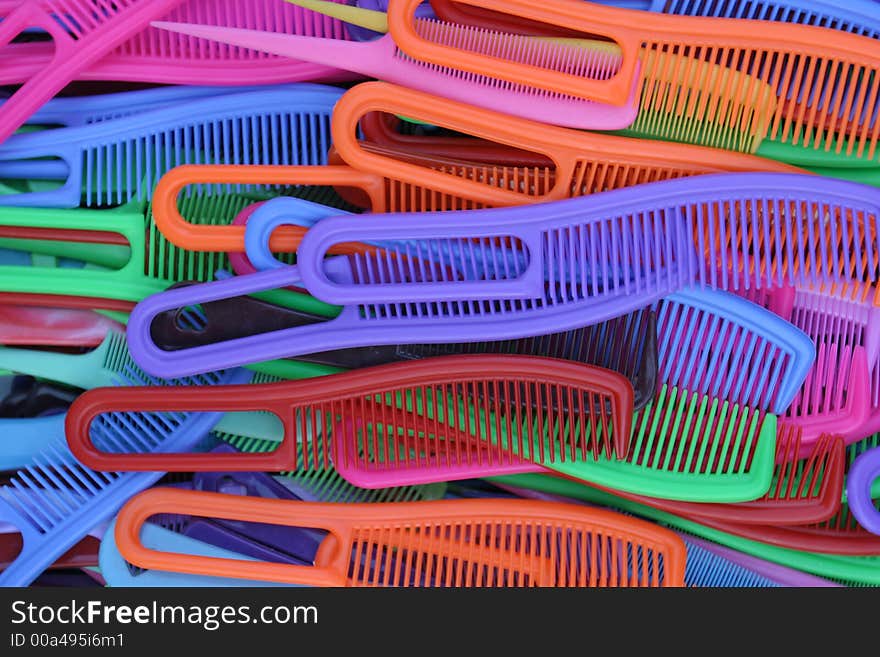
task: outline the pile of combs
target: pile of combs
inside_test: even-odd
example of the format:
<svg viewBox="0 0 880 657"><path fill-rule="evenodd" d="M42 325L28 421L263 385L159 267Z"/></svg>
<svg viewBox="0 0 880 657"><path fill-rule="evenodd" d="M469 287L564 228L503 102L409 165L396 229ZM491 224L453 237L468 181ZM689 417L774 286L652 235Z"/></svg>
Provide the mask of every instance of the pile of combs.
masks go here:
<svg viewBox="0 0 880 657"><path fill-rule="evenodd" d="M880 586L880 4L872 0L633 0L356 0L8 0L0 11L0 585L221 586L265 585L483 587Z"/></svg>

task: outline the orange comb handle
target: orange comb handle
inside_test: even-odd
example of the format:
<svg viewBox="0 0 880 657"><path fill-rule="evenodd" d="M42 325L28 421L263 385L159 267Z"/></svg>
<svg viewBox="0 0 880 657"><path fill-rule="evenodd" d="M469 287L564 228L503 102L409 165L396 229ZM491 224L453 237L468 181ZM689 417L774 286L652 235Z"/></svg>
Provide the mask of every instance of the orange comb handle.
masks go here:
<svg viewBox="0 0 880 657"><path fill-rule="evenodd" d="M384 180L379 176L355 170L347 166L284 166L262 165L184 165L173 168L161 177L154 191L153 208L155 225L169 241L179 247L194 251L223 252L245 252L245 225L200 225L189 222L181 215L177 203L178 195L188 185L209 184L310 185L349 187L362 190L373 203L381 205L384 194ZM270 241L270 248L276 252L295 252L307 228L294 226L284 226L274 233ZM363 245L338 245L332 253L345 254L364 251Z"/></svg>
<svg viewBox="0 0 880 657"><path fill-rule="evenodd" d="M527 500L473 499L375 504L364 503L340 504L253 498L206 492L152 488L130 499L119 512L114 535L122 557L138 567L176 572L315 586L450 586L667 587L684 585L685 549L682 539L666 528L609 511L576 505ZM280 564L164 552L145 547L138 536L143 523L151 516L165 512L205 517L328 530L311 566Z"/></svg>
<svg viewBox="0 0 880 657"><path fill-rule="evenodd" d="M397 46L414 59L507 81L513 84L529 86L565 95L621 106L626 104L636 79L639 63L642 30L612 23L607 30L602 24L584 30L585 34L605 36L619 43L621 50L621 61L614 75L605 79L595 79L582 75L573 74L433 42L419 35L415 23L415 13L422 0L388 0L388 28ZM487 0L459 0L459 4L494 9L500 4L504 13L552 26L567 28L573 27L571 20L564 12L558 13L545 8L545 3L537 3L532 0L494 3ZM571 2L581 6L581 12L590 12L582 3Z"/></svg>
<svg viewBox="0 0 880 657"><path fill-rule="evenodd" d="M556 200L643 183L708 173L766 171L773 172L806 173L801 169L755 156L706 147L585 132L541 124L490 111L382 82L367 82L350 89L336 104L331 123L334 147L344 161L355 168L445 194L481 200L486 206L507 206ZM371 150L358 140L357 130L360 119L372 112L400 114L486 140L539 155L552 166L516 167L485 166L483 175L456 175Z"/></svg>

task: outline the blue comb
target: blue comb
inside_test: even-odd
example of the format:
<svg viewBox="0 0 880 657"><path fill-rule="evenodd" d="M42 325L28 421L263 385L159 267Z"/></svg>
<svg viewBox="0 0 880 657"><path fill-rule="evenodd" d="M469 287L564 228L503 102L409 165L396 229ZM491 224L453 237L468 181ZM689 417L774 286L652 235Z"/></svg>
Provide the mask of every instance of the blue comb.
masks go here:
<svg viewBox="0 0 880 657"><path fill-rule="evenodd" d="M21 553L0 575L0 586L25 586L31 582L62 554L98 524L111 517L125 501L138 492L156 483L163 476L162 472L142 472L130 473L96 472L78 463L68 451L63 435L51 442L29 465L18 472L0 491L0 521L9 522L21 532L23 541ZM218 412L193 414L115 413L120 422L115 436L106 435L107 443L117 449L161 453L189 450L207 435L223 414ZM209 384L241 384L250 381L252 374L244 370L233 370L204 377Z"/></svg>
<svg viewBox="0 0 880 657"><path fill-rule="evenodd" d="M665 383L778 414L784 413L800 389L815 360L815 346L808 335L781 317L747 300L726 292L700 288L688 288L667 297L658 304L657 319L659 379Z"/></svg>
<svg viewBox="0 0 880 657"><path fill-rule="evenodd" d="M813 25L875 38L880 37L880 4L871 0L846 0L845 4L818 0L597 0L601 5L679 15L762 20Z"/></svg>
<svg viewBox="0 0 880 657"><path fill-rule="evenodd" d="M198 99L113 120L87 125L14 135L0 146L0 179L31 179L64 181L59 188L0 196L0 205L58 207L119 205L134 199L140 201L151 198L154 185L160 176L173 167L184 164L258 164L273 165L325 164L331 141L329 122L333 107L343 90L321 85L297 84L286 87Z"/></svg>
<svg viewBox="0 0 880 657"><path fill-rule="evenodd" d="M243 87L227 86L172 86L89 96L58 97L51 99L28 119L27 124L34 125L56 125L68 127L81 126L125 117L151 110L161 109L173 104L211 97L265 90L265 86L256 85ZM294 85L278 85L273 88L294 88Z"/></svg>

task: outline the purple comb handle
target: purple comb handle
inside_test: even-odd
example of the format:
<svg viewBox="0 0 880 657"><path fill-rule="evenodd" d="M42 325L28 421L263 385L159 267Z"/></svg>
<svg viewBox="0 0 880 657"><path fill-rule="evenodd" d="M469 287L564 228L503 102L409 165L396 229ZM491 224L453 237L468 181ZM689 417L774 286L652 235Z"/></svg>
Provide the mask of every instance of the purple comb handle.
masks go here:
<svg viewBox="0 0 880 657"><path fill-rule="evenodd" d="M873 481L880 476L880 448L874 448L860 455L852 465L847 476L847 499L851 512L861 526L871 533L880 535L880 512L875 505L871 492Z"/></svg>

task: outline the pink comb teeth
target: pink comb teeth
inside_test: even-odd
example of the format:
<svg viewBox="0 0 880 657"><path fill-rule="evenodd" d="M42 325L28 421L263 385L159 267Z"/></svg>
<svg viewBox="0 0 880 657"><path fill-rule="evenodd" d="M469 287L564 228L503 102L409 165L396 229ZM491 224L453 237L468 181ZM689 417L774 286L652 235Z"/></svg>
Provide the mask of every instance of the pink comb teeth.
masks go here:
<svg viewBox="0 0 880 657"><path fill-rule="evenodd" d="M0 54L15 46L12 41L25 30L38 27L53 38L54 54L40 69L36 70L27 80L0 108L0 143L16 131L40 106L51 98L82 71L142 29L152 21L165 15L182 0L42 0L22 0L3 16L0 26Z"/></svg>
<svg viewBox="0 0 880 657"><path fill-rule="evenodd" d="M224 45L214 41L174 34L148 26L76 75L80 80L117 80L173 84L215 84L246 85L318 80L331 81L351 80L353 75L335 68L266 54L255 50ZM280 31L287 33L347 40L351 38L343 22L279 0L186 0L166 14L167 20ZM47 66L52 57L52 45L45 43L22 43L11 46L6 53L0 53L0 84L19 84ZM6 6L0 2L0 14Z"/></svg>

